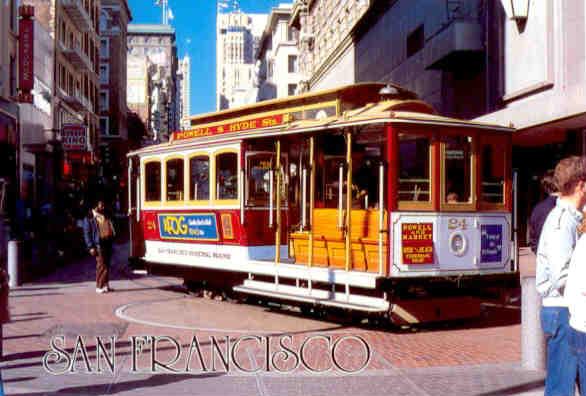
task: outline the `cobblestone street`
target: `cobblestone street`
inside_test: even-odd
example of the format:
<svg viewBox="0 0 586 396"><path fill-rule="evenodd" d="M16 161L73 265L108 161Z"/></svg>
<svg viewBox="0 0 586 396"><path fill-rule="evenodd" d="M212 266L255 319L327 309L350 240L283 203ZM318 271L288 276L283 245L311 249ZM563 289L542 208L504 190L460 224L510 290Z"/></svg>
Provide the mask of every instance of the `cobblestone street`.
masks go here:
<svg viewBox="0 0 586 396"><path fill-rule="evenodd" d="M7 394L45 395L157 394L192 395L288 395L328 394L345 395L494 395L541 394L543 386L543 373L522 370L520 366L520 307L487 304L482 318L475 321L410 330L392 330L365 324L359 325L302 316L295 310L263 305L243 304L195 297L185 292L180 279L134 275L125 268L126 246L118 245L113 263L113 293L95 294L95 268L90 258L59 269L56 273L37 282L24 285L11 291L10 302L12 321L4 327L4 357L1 371ZM213 335L219 349L247 335L269 336L276 346L278 337L291 334L291 345L297 347L312 334L329 335L335 340L346 335L360 336L370 344L372 355L366 369L348 376L336 369L316 375L300 367L285 375L274 370L249 373L231 368L227 373L216 356L215 370L202 371L197 358L191 357L191 371L184 370L191 341L195 335L201 345L203 361L210 362ZM173 367L180 369L178 373L165 372L157 373L147 372L151 356L147 347L141 354L133 353L132 336L170 336L179 342L182 352ZM94 373L88 374L83 360L76 361L74 373L51 375L44 370L42 360L50 345L52 337L64 335L69 354L74 350L76 337L82 335ZM243 369L250 370L265 366L265 350L259 342L247 339L240 344L237 356ZM116 336L115 369L110 373L102 356L102 374L96 374L96 336L106 341ZM330 360L324 345L318 340L304 354L306 360L313 369L328 369ZM349 341L345 348L340 348L337 359L343 368L359 367L364 356L359 346ZM171 362L176 352L172 342L162 341L156 347L156 361ZM288 367L289 362L282 362L281 367Z"/></svg>

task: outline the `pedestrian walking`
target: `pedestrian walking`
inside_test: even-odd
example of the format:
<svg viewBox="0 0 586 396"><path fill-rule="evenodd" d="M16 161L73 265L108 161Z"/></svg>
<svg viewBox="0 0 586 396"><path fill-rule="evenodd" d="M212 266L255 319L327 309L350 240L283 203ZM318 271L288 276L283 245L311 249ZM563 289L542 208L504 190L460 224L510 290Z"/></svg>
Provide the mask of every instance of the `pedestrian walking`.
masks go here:
<svg viewBox="0 0 586 396"><path fill-rule="evenodd" d="M536 205L533 210L530 217L528 229L528 233L529 245L534 254L537 252L537 247L543 226L548 215L555 206L558 195L559 195L557 186L555 185L554 174L554 170L548 170L542 178L541 181L541 187L547 197Z"/></svg>
<svg viewBox="0 0 586 396"><path fill-rule="evenodd" d="M109 271L112 254L115 232L112 220L106 214L104 202L99 200L88 215L84 220L83 228L84 240L89 253L96 258L96 293L102 293L113 291L109 286Z"/></svg>
<svg viewBox="0 0 586 396"><path fill-rule="evenodd" d="M570 263L577 239L577 229L583 218L582 209L586 202L586 157L573 156L563 159L555 168L554 179L560 194L555 206L548 215L543 227L537 248L536 279L537 290L542 297L541 325L547 340L547 371L545 385L545 396L558 395L574 396L578 367L577 356L571 352L569 341L570 330L568 304L564 297L564 291L568 277Z"/></svg>

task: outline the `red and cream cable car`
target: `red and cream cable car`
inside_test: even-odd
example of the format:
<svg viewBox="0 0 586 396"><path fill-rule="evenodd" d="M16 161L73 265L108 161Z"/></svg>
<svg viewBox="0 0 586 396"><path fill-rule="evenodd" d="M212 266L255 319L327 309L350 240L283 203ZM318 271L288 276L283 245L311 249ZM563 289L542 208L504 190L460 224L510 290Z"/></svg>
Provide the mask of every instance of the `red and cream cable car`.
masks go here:
<svg viewBox="0 0 586 396"><path fill-rule="evenodd" d="M151 271L197 280L242 293L309 305L322 305L387 315L408 322L455 318L478 313L478 294L490 287L518 282L512 219L511 129L442 117L412 93L397 86L368 83L290 97L192 117L192 129L173 133L171 141L129 153L129 192L132 239L131 257L142 260Z"/></svg>

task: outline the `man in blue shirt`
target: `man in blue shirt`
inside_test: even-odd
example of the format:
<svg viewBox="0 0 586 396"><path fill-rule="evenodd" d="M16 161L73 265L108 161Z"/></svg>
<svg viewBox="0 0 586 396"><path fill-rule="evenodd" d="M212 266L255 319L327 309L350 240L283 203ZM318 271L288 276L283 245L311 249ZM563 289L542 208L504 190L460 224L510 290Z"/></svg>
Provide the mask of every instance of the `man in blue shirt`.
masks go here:
<svg viewBox="0 0 586 396"><path fill-rule="evenodd" d="M574 395L577 372L577 357L570 351L569 340L570 328L567 304L564 298L564 291L568 275L569 266L578 236L578 227L583 218L582 209L586 203L586 157L573 156L562 160L556 167L554 177L560 194L555 206L548 215L542 230L537 249L536 270L536 287L542 297L541 324L547 340L547 368L545 396Z"/></svg>

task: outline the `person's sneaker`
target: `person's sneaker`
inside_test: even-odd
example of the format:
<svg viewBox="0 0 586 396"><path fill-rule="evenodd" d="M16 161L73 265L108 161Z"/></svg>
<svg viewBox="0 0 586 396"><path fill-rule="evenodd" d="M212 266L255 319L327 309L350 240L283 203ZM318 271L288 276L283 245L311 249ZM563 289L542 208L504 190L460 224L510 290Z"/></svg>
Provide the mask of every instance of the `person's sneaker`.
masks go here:
<svg viewBox="0 0 586 396"><path fill-rule="evenodd" d="M96 293L101 294L105 293L107 292L107 288L96 288Z"/></svg>
<svg viewBox="0 0 586 396"><path fill-rule="evenodd" d="M115 290L109 286L106 286L105 288L106 292L112 292Z"/></svg>

